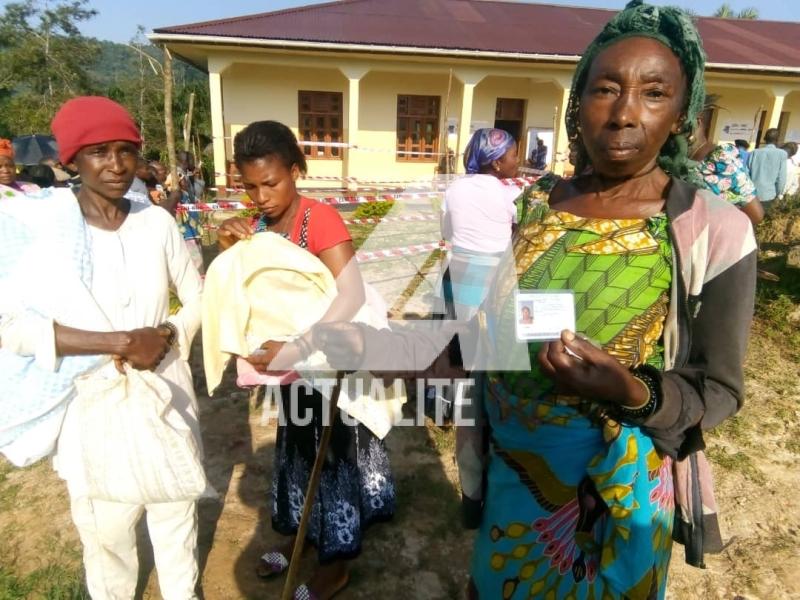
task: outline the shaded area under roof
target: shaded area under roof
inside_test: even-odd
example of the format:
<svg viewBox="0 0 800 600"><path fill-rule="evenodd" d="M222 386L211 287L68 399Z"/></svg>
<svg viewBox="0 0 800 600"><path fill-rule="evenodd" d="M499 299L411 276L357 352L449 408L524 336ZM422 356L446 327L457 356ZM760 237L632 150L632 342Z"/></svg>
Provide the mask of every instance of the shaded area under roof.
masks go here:
<svg viewBox="0 0 800 600"><path fill-rule="evenodd" d="M616 11L602 9L480 0L344 0L328 3L220 20L154 29L154 33L162 35L179 34L199 36L354 44L569 56L580 55L589 43ZM795 42L800 39L800 23L786 22L708 18L700 17L698 25L710 63L800 68L800 55Z"/></svg>

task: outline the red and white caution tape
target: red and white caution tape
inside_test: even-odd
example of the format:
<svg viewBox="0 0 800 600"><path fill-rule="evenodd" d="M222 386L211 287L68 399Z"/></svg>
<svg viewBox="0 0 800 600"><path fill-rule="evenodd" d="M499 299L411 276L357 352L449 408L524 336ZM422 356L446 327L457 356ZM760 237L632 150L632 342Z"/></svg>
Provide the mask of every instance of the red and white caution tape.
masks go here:
<svg viewBox="0 0 800 600"><path fill-rule="evenodd" d="M382 217L351 219L344 219L344 224L351 225L376 224L383 222L425 222L438 221L440 217L435 214L418 214L416 215L410 215L391 217Z"/></svg>
<svg viewBox="0 0 800 600"><path fill-rule="evenodd" d="M437 250L447 250L446 244L440 241L422 244L418 244L387 249L368 251L360 251L356 253L356 258L359 263L369 262L386 259L394 258L398 258L426 253L430 253Z"/></svg>
<svg viewBox="0 0 800 600"><path fill-rule="evenodd" d="M185 212L189 211L196 212L208 212L224 210L239 210L249 208L249 206L241 202L232 201L230 202L220 201L222 202L210 203L184 204L179 204L176 210L179 212Z"/></svg>
<svg viewBox="0 0 800 600"><path fill-rule="evenodd" d="M501 180L504 185L519 187L524 187L533 183L539 179L539 176L529 176L525 177L520 177L505 179Z"/></svg>
<svg viewBox="0 0 800 600"><path fill-rule="evenodd" d="M350 195L330 196L315 198L320 202L331 205L348 205L381 202L392 202L400 200L405 201L436 199L443 196L443 192L422 192L418 193L403 193L372 195ZM195 212L209 212L227 210L240 210L252 207L253 205L235 201L211 203L182 204L176 209L180 212L190 211Z"/></svg>
<svg viewBox="0 0 800 600"><path fill-rule="evenodd" d="M398 179L394 180L390 179L368 180L355 177L339 176L317 176L305 175L300 180L317 181L346 182L362 185L385 185L389 184L410 186L415 185L427 185L446 186L457 178L463 177L466 175L460 175L447 177L443 176L436 176L425 179ZM521 169L525 176L502 180L512 185L517 185L523 181L522 185L528 184L537 180L544 172L531 169ZM242 188L208 188L210 189L243 192ZM235 179L240 177L238 174L234 175L224 174ZM223 174L215 173L218 176Z"/></svg>
<svg viewBox="0 0 800 600"><path fill-rule="evenodd" d="M328 196L317 198L318 201L332 205L341 205L360 204L387 201L407 201L442 198L444 191L430 191L428 192L404 192L394 193ZM248 209L248 204L234 201L220 201L215 203L204 203L180 205L178 210L204 211ZM500 180L507 186L524 187L538 180L540 175L528 176ZM243 190L232 188L209 188L216 191L223 189L227 191L240 192ZM390 183L386 181L381 183Z"/></svg>
<svg viewBox="0 0 800 600"><path fill-rule="evenodd" d="M422 179L395 179L369 180L351 176L321 176L305 175L298 178L302 181L318 181L341 182L356 184L372 185L377 184L381 185L386 184L403 185L407 186L412 185L429 185L434 184L447 185L448 181L443 176L434 176ZM215 172L214 176L225 176L237 180L242 177L238 174L226 174ZM240 188L216 188L218 189L235 190L242 191Z"/></svg>
<svg viewBox="0 0 800 600"><path fill-rule="evenodd" d="M342 205L380 202L407 201L442 198L443 192L421 192L419 193L404 193L373 195L360 195L330 196L317 198L317 201L332 205Z"/></svg>

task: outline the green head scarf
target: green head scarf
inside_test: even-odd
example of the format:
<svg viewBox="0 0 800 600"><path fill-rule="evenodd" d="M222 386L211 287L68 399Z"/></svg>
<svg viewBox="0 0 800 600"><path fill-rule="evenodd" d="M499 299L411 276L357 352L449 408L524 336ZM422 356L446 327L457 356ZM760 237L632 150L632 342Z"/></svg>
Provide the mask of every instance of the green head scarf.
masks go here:
<svg viewBox="0 0 800 600"><path fill-rule="evenodd" d="M659 166L670 175L691 180L688 138L694 130L697 118L703 109L705 93L704 74L705 54L699 34L691 18L686 12L674 7L660 7L644 4L642 0L631 0L625 9L613 17L585 51L575 70L566 116L566 128L571 143L576 144L578 153L576 173L580 173L588 164L588 158L579 134L580 98L584 90L591 64L601 51L620 40L632 37L645 37L657 40L670 49L679 59L687 79L688 88L684 109L685 118L680 133L671 135L662 148L658 160Z"/></svg>

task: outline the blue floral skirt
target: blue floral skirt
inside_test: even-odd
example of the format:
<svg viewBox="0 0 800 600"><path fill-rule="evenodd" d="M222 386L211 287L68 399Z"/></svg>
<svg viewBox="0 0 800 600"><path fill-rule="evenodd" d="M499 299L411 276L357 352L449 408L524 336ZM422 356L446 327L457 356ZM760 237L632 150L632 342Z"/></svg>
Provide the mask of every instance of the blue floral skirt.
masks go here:
<svg viewBox="0 0 800 600"><path fill-rule="evenodd" d="M306 539L317 547L320 564L354 558L360 553L363 533L371 523L391 519L395 509L395 488L385 444L361 424L345 425L338 411L333 426L331 442L324 462L320 484L313 506ZM272 525L274 530L284 535L296 534L302 513L308 482L322 434L322 415L325 405L320 394L300 386L293 389L298 404L295 414L312 416L307 425L292 424L290 419L278 427L272 488ZM281 386L281 398L284 415L290 415L291 386Z"/></svg>

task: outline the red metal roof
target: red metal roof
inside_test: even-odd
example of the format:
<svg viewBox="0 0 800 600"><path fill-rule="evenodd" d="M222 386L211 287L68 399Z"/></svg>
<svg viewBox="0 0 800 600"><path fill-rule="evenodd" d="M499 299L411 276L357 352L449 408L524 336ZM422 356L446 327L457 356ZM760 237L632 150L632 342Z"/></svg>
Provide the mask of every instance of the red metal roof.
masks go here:
<svg viewBox="0 0 800 600"><path fill-rule="evenodd" d="M220 20L154 29L155 34L169 34L389 46L553 55L579 55L615 12L611 10L484 0L343 0L328 3ZM800 38L800 23L753 20L722 19L700 17L698 25L710 62L734 65L753 65L800 68L800 55L795 45Z"/></svg>

